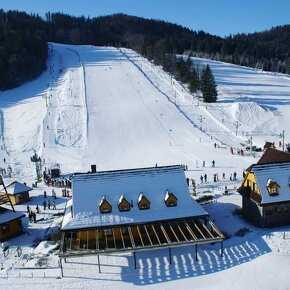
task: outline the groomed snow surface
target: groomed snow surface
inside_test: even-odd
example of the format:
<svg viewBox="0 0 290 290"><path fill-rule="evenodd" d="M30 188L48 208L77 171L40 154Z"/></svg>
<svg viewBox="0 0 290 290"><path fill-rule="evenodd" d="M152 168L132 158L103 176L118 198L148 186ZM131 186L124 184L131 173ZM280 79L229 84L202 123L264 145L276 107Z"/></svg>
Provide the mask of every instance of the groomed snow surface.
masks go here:
<svg viewBox="0 0 290 290"><path fill-rule="evenodd" d="M35 168L30 159L35 150L45 163L45 168L59 162L63 173L88 172L91 164L97 164L97 171L179 164L188 164L187 177L196 180L198 195L213 194L215 203L207 204L205 208L220 229L231 236L224 242L225 254L223 258L219 256L219 245L199 246L199 261L195 261L195 253L193 247L183 247L172 250L173 264L169 265L168 250L162 250L137 253L137 270L134 269L133 258L131 254L101 256L102 274L98 273L96 257L80 258L64 264L64 278L60 279L60 270L57 263L57 253L52 242L45 241L47 234L58 229L62 218L53 217L54 209L42 211L36 224L28 223L28 218L24 219L26 234L9 241L11 250L7 258L1 255L3 268L0 272L1 286L6 289L30 289L35 286L41 289L85 289L100 288L129 289L143 285L156 289L190 288L203 289L287 289L289 282L287 277L290 264L289 227L271 229L257 229L232 212L241 205L241 197L234 191L240 184L243 170L257 161L260 155L250 156L248 150L245 157L236 153L253 136L253 145L262 146L266 140L279 144L279 134L286 129L286 144L290 141L288 133L290 114L290 77L285 75L277 75L224 63L200 59L193 59L198 65L210 64L218 86L219 98L217 104L205 104L170 76L131 50L110 47L76 46L50 44L47 71L37 79L18 88L0 93L1 133L0 167L12 167L11 177L4 178L6 185L15 180L25 182L30 186L34 180ZM26 211L27 204L34 209L36 204L43 205L43 190L47 190L51 199L51 190L41 185L31 192L32 200L26 204L15 206L16 210L21 213ZM57 189L57 211L64 211L67 198L62 197L61 190ZM250 230L244 237L234 236L242 227ZM235 170L238 174L238 181L232 181L228 178ZM201 184L200 175L208 174L208 182ZM15 252L19 244L24 252L19 258ZM226 185L229 190L229 196L221 195ZM218 174L219 182L213 182L213 174ZM211 161L215 160L216 167L211 167ZM234 154L230 154L230 147L234 147Z"/></svg>

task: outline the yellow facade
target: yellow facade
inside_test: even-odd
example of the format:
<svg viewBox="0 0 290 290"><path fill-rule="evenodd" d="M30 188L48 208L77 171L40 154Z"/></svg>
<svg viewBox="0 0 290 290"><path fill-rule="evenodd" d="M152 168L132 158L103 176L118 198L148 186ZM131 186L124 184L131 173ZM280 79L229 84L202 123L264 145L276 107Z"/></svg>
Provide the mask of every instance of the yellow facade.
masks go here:
<svg viewBox="0 0 290 290"><path fill-rule="evenodd" d="M280 187L275 181L271 186L267 186L267 188L269 195L275 195L279 194L279 187Z"/></svg>
<svg viewBox="0 0 290 290"><path fill-rule="evenodd" d="M98 245L95 244L97 235L100 243L113 243L115 239L115 241L121 241L123 236L123 239L129 239L129 234L126 228L114 227L108 229L88 230L78 231L73 234L69 237L68 236L69 240L68 244L72 243L72 246L76 249L86 249L87 247L94 248ZM138 231L137 226L130 226L131 232L134 239L139 239L141 234L142 238L146 239L147 235L142 229ZM152 229L148 226L147 230L150 235ZM106 235L104 234L106 230ZM122 235L121 233L122 230Z"/></svg>
<svg viewBox="0 0 290 290"><path fill-rule="evenodd" d="M174 194L170 192L166 200L165 201L166 205L169 206L176 206L177 204L177 199Z"/></svg>
<svg viewBox="0 0 290 290"><path fill-rule="evenodd" d="M103 213L110 213L112 211L112 207L110 203L105 199L104 199L101 204L100 207L100 212Z"/></svg>
<svg viewBox="0 0 290 290"><path fill-rule="evenodd" d="M119 204L118 205L118 209L121 211L129 211L131 208L130 204L127 200L126 198L123 198Z"/></svg>
<svg viewBox="0 0 290 290"><path fill-rule="evenodd" d="M149 209L150 207L150 203L148 199L143 195L139 202L138 201L138 205L139 209Z"/></svg>
<svg viewBox="0 0 290 290"><path fill-rule="evenodd" d="M258 188L255 175L251 172L247 174L242 184L242 187L246 187L249 186L253 192L257 193L257 194L261 195L260 192L259 188Z"/></svg>
<svg viewBox="0 0 290 290"><path fill-rule="evenodd" d="M20 220L14 220L0 225L0 241L4 241L6 240L22 233L22 230L20 224L21 223Z"/></svg>

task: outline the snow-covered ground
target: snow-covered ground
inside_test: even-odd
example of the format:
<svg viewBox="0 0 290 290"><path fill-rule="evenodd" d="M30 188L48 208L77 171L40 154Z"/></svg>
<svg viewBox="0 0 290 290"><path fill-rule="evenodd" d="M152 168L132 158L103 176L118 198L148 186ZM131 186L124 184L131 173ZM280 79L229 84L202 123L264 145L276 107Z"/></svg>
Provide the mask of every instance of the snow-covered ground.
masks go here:
<svg viewBox="0 0 290 290"><path fill-rule="evenodd" d="M64 266L65 279L57 279L60 275L53 243L40 243L37 248L32 250L44 236L60 222L59 218L52 219L53 209L42 214L43 220L35 224L30 224L26 221L27 234L9 241L13 250L20 244L27 258L15 257L12 249L7 259L0 257L4 268L0 273L1 285L7 289L30 288L37 284L42 288L91 288L95 287L132 288L141 285L158 288L194 287L198 289L288 289L287 270L290 265L289 227L268 230L255 228L232 212L241 205L241 198L235 191L241 180L243 170L257 161L259 156L240 156L236 152L243 147L252 135L254 145L262 146L266 140L278 144L280 132L286 130L286 144L290 141L287 130L290 122L290 77L282 75L276 75L233 65L208 60L194 59L196 63L210 64L218 84L219 98L217 104L205 104L167 74L131 50L109 47L77 46L50 44L48 68L39 78L18 88L0 93L1 131L0 167L12 166L12 176L5 179L6 184L14 180L34 182L35 168L30 160L34 149L44 162L45 168L59 162L63 173L84 172L90 170L90 164L97 164L97 170L106 170L176 164L188 164L187 176L198 181L198 195L212 193L216 202L205 206L220 229L232 237L225 241L225 255L222 259L218 253L218 246L201 246L199 252L199 262L195 261L194 249L184 247L173 250L173 264L169 265L167 250L138 253L138 270L132 268L133 259L131 254L101 256L102 274L98 273L95 257L68 261ZM30 205L42 204L44 186L34 190ZM62 211L66 201L58 191L57 208ZM234 236L242 227L250 230L244 237ZM199 176L208 174L208 183L200 184ZM238 174L238 181L232 181L228 178L235 170ZM221 193L226 185L230 190L230 195L224 197ZM25 212L26 205L16 206L16 210ZM50 264L50 269L43 270L34 268ZM220 180L213 183L213 174L218 174ZM235 155L230 154L230 147L235 148ZM212 159L216 161L216 167L211 166ZM272 265L280 265L278 269Z"/></svg>

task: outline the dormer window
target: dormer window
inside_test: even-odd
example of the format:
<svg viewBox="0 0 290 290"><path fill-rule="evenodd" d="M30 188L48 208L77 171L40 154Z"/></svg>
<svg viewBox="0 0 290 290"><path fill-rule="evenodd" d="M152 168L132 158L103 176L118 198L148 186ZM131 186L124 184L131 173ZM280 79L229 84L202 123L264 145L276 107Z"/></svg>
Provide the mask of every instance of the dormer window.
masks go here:
<svg viewBox="0 0 290 290"><path fill-rule="evenodd" d="M142 192L141 192L138 198L138 206L140 210L143 210L150 209L150 202Z"/></svg>
<svg viewBox="0 0 290 290"><path fill-rule="evenodd" d="M107 201L105 196L103 196L100 203L99 208L101 213L110 213L112 212L112 208L111 204Z"/></svg>
<svg viewBox="0 0 290 290"><path fill-rule="evenodd" d="M270 179L267 182L267 188L269 195L274 196L279 194L279 189L280 187L278 183Z"/></svg>
<svg viewBox="0 0 290 290"><path fill-rule="evenodd" d="M173 193L168 190L167 190L164 200L167 207L172 207L177 205L177 199Z"/></svg>
<svg viewBox="0 0 290 290"><path fill-rule="evenodd" d="M120 212L126 211L130 211L131 207L131 205L128 200L123 196L125 195L121 195L119 199L118 207Z"/></svg>

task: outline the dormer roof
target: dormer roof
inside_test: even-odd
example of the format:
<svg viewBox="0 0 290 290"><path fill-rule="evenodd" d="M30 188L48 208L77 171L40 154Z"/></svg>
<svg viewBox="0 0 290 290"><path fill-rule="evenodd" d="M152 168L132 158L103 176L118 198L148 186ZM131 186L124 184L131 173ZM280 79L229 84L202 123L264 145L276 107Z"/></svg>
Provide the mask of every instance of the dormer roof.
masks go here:
<svg viewBox="0 0 290 290"><path fill-rule="evenodd" d="M262 198L261 200L261 204L267 204L281 202L290 202L290 189L289 185L290 169L290 162L285 163L267 164L256 165L252 167L252 171L255 176L258 187ZM268 190L276 186L279 190L279 194L275 195L270 195Z"/></svg>
<svg viewBox="0 0 290 290"><path fill-rule="evenodd" d="M150 222L189 217L199 217L208 215L206 211L193 199L189 192L184 171L184 166L176 165L178 166L170 166L134 169L110 171L75 175L73 177L72 187L73 205L73 217L69 216L64 218L63 229L72 229L82 227L82 228L100 226L115 225ZM94 201L100 201L104 195L109 200L112 206L112 213L101 215ZM120 212L118 208L118 203L122 192L128 201L133 201L134 205L129 211L124 212ZM178 206L169 208L165 205L164 198L168 187L178 200ZM150 209L146 210L140 210L136 203L143 195L139 193L144 191L146 197L150 202Z"/></svg>

